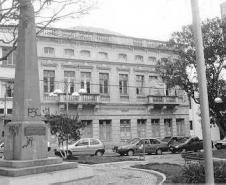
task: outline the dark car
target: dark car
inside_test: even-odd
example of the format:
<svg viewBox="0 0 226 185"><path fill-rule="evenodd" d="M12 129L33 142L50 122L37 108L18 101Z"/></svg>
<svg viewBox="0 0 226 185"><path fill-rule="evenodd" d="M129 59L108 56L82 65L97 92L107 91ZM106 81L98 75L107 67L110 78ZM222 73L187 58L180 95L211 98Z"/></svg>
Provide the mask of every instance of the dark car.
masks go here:
<svg viewBox="0 0 226 185"><path fill-rule="evenodd" d="M157 154L162 154L163 151L167 151L168 150L168 146L166 142L163 142L155 138L141 138L143 139L138 138L134 138L127 143L118 147L114 147L115 151L121 155L127 155L132 156L136 153L142 153L142 152L150 154L154 153Z"/></svg>
<svg viewBox="0 0 226 185"><path fill-rule="evenodd" d="M184 142L177 142L169 145L169 150L173 153L185 151L197 151L203 149L203 140L201 140L197 137L193 137L186 139L185 137Z"/></svg>
<svg viewBox="0 0 226 185"><path fill-rule="evenodd" d="M161 141L169 143L168 144L168 146L172 145L176 143L182 143L186 141L189 137L187 136L168 136L164 137Z"/></svg>
<svg viewBox="0 0 226 185"><path fill-rule="evenodd" d="M224 139L216 141L214 145L215 145L215 146L218 150L226 148L226 136Z"/></svg>

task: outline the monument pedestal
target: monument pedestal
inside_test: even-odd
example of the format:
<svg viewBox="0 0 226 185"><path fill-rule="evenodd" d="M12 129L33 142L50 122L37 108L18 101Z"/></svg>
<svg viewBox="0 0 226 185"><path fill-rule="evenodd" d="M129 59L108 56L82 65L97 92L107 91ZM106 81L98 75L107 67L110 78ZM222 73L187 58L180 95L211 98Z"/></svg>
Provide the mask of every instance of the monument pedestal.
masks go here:
<svg viewBox="0 0 226 185"><path fill-rule="evenodd" d="M47 158L48 157L47 152L47 129L45 124L41 121L22 121L20 122L11 122L6 125L5 134L5 141L4 156L6 160L34 160L38 159Z"/></svg>
<svg viewBox="0 0 226 185"><path fill-rule="evenodd" d="M6 127L4 155L5 159L0 161L0 175L16 177L17 176L27 175L54 171L75 168L78 166L76 162L63 162L61 158L56 157L48 158L47 135L47 129L45 124L41 121L22 121L20 122L12 122L7 124Z"/></svg>

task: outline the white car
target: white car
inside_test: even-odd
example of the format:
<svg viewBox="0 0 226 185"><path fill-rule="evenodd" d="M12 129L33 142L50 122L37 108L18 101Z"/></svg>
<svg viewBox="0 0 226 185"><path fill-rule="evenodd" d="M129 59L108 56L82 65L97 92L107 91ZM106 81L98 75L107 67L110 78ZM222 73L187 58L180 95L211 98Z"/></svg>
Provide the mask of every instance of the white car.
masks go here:
<svg viewBox="0 0 226 185"><path fill-rule="evenodd" d="M79 139L79 140L73 143L68 145L68 149L67 148L65 145L61 150L65 150L64 151L68 150L68 154L68 157L72 156L85 155L94 155L101 156L103 155L105 151L105 147L103 143L98 139L92 138L82 138L84 139ZM57 149L55 152L56 155L59 155L60 152Z"/></svg>
<svg viewBox="0 0 226 185"><path fill-rule="evenodd" d="M226 136L224 139L216 141L215 144L215 146L218 150L226 148Z"/></svg>
<svg viewBox="0 0 226 185"><path fill-rule="evenodd" d="M4 151L4 143L3 141L0 145L0 153L1 155Z"/></svg>

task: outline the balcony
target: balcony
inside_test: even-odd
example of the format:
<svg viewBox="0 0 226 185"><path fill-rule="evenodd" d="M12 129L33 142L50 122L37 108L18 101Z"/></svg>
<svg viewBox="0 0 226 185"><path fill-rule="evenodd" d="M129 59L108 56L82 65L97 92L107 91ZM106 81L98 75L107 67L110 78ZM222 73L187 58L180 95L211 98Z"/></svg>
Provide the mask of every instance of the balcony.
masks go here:
<svg viewBox="0 0 226 185"><path fill-rule="evenodd" d="M148 101L148 106L153 109L154 108L159 109L170 108L174 108L179 105L184 103L183 91L179 90L174 90L156 89L150 89L149 94L147 97Z"/></svg>
<svg viewBox="0 0 226 185"><path fill-rule="evenodd" d="M95 105L99 103L100 103L100 95L98 94L93 94L83 93L78 96L74 96L70 95L66 96L67 95L60 95L59 98L59 103L66 103L68 102L70 104L80 104Z"/></svg>

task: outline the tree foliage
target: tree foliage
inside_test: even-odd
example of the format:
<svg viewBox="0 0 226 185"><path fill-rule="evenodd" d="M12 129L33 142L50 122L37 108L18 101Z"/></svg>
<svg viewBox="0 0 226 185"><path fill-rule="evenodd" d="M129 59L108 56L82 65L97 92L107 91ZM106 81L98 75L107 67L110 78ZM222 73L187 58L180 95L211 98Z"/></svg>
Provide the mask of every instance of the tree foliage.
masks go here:
<svg viewBox="0 0 226 185"><path fill-rule="evenodd" d="M220 96L225 96L226 92L224 88L225 86L225 82L222 77L222 73L226 72L223 66L224 62L226 58L226 51L224 46L222 26L222 21L218 18L214 18L212 19L208 19L203 22L202 23L203 42L204 50L204 55L206 71L208 97L209 103L210 113L211 119L211 123L216 123L219 127L222 134L226 136L226 120L225 122L226 115L220 107L214 102L215 98ZM193 34L191 25L183 26L182 31L173 33L171 38L169 42L169 45L174 48L177 53L179 57L176 59L168 58L167 60L159 62L159 71L164 81L169 88L177 86L181 87L182 89L186 91L189 97L193 98L196 103L199 103L198 88L198 82L196 70L197 68L195 52L195 46Z"/></svg>
<svg viewBox="0 0 226 185"><path fill-rule="evenodd" d="M68 20L73 20L87 14L96 6L97 2L93 0L0 0L0 27L5 27L10 26L12 32L10 37L0 37L0 41L4 44L10 45L12 48L5 55L0 58L0 60L6 60L9 55L16 49L17 39L17 29L20 18L26 19L29 17L20 17L20 8L27 5L32 2L34 9L35 18L36 22L36 26L40 28L36 31L38 35L44 28L52 26L57 23L62 22L62 23Z"/></svg>
<svg viewBox="0 0 226 185"><path fill-rule="evenodd" d="M55 135L56 136L61 140L65 141L69 139L76 140L80 138L80 129L84 127L78 116L74 117L76 118L71 118L68 116L63 114L57 115L51 114L53 115L46 115L45 117L46 121L49 125L51 134Z"/></svg>

